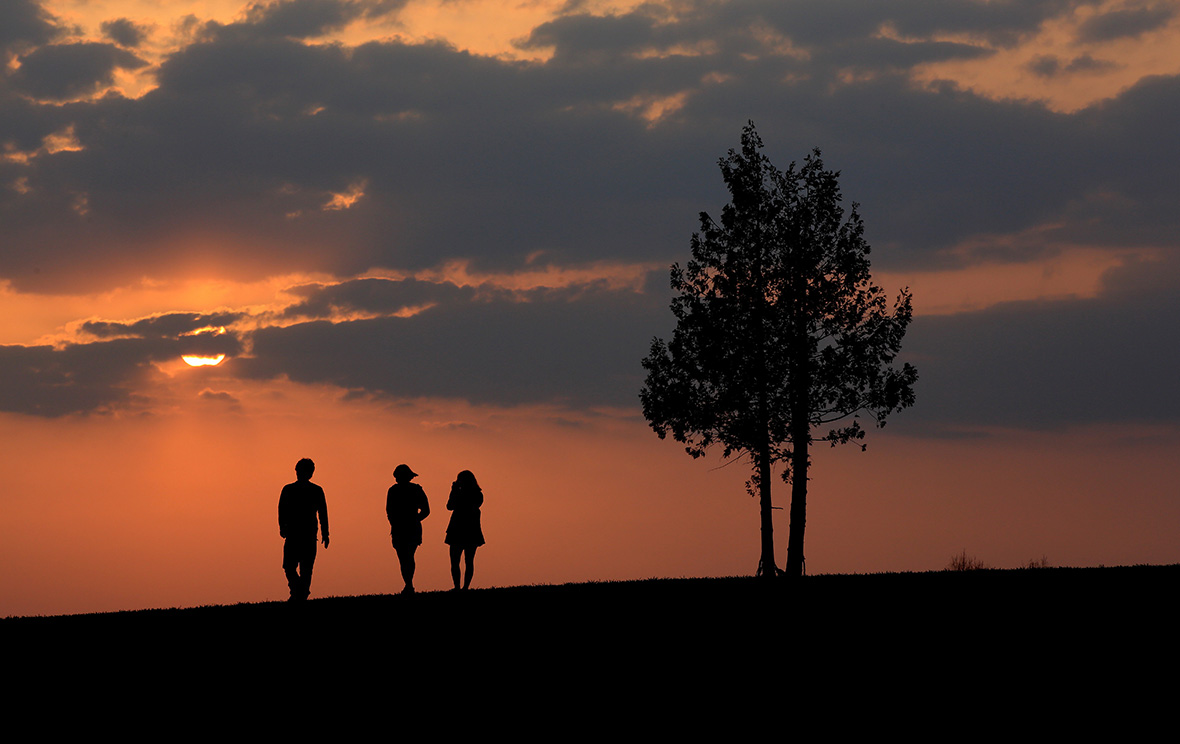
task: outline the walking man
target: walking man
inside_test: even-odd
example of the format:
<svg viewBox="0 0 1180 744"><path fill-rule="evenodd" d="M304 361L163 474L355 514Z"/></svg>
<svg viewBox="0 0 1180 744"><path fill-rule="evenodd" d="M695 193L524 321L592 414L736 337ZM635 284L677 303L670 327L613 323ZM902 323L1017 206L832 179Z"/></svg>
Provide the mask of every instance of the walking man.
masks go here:
<svg viewBox="0 0 1180 744"><path fill-rule="evenodd" d="M289 601L304 601L309 597L312 573L317 551L317 531L322 529L322 543L326 549L329 545L329 526L324 489L310 481L316 465L311 459L303 458L295 466L297 481L283 486L278 506L280 536L284 538L283 565L290 591Z"/></svg>

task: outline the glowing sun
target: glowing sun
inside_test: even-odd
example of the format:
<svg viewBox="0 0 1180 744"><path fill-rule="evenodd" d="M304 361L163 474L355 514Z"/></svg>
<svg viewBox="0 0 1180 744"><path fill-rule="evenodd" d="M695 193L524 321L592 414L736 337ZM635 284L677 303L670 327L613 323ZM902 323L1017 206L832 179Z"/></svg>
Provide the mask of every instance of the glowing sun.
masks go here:
<svg viewBox="0 0 1180 744"><path fill-rule="evenodd" d="M214 356L184 355L182 357L183 361L189 365L194 367L205 366L214 366L222 362L226 357L225 353Z"/></svg>

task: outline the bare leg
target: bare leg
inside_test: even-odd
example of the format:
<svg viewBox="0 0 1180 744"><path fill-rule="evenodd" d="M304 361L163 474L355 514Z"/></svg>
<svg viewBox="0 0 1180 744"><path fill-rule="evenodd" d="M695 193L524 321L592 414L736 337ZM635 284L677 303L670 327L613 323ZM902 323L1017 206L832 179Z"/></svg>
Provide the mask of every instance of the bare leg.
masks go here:
<svg viewBox="0 0 1180 744"><path fill-rule="evenodd" d="M399 560L402 578L405 584L404 593L414 593L413 580L415 569L415 554L417 547L416 545L410 545L396 548L397 553Z"/></svg>
<svg viewBox="0 0 1180 744"><path fill-rule="evenodd" d="M455 590L460 588L460 570L459 563L462 550L461 546L450 545L449 550L451 573Z"/></svg>
<svg viewBox="0 0 1180 744"><path fill-rule="evenodd" d="M474 546L463 549L465 560L465 568L463 589L468 589L472 581L474 566L474 557L477 548ZM452 559L455 567L453 570L456 586L458 581L457 566L457 555Z"/></svg>

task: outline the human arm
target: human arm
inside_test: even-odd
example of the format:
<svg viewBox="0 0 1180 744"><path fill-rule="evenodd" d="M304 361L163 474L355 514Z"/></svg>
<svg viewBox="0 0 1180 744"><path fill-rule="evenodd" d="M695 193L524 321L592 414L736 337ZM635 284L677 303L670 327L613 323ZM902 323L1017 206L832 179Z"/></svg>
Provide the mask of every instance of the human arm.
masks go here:
<svg viewBox="0 0 1180 744"><path fill-rule="evenodd" d="M327 509L325 496L321 487L319 495L319 501L317 509L320 524L322 539L322 544L326 549L329 545L330 540L329 533L329 526Z"/></svg>
<svg viewBox="0 0 1180 744"><path fill-rule="evenodd" d="M393 504L394 488L390 487L387 492L386 512L388 521L390 525L391 533L393 528L394 519L393 514Z"/></svg>
<svg viewBox="0 0 1180 744"><path fill-rule="evenodd" d="M285 503L286 489L285 487L281 493L278 505L278 517L280 537L285 538L286 534Z"/></svg>
<svg viewBox="0 0 1180 744"><path fill-rule="evenodd" d="M428 500L424 490L419 487L419 492L421 496L419 507L419 520L422 521L429 515L430 511Z"/></svg>

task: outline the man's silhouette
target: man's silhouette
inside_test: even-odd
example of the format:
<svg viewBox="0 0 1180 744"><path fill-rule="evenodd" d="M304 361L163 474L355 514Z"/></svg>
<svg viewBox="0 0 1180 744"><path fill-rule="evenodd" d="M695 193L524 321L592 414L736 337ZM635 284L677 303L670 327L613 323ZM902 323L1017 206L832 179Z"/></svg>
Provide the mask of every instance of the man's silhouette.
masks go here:
<svg viewBox="0 0 1180 744"><path fill-rule="evenodd" d="M297 481L283 486L278 507L280 534L285 540L283 555L283 565L290 591L289 601L301 601L309 597L312 572L317 551L317 530L322 528L322 541L325 548L329 547L329 526L324 489L310 481L315 468L314 461L304 457L295 466Z"/></svg>

